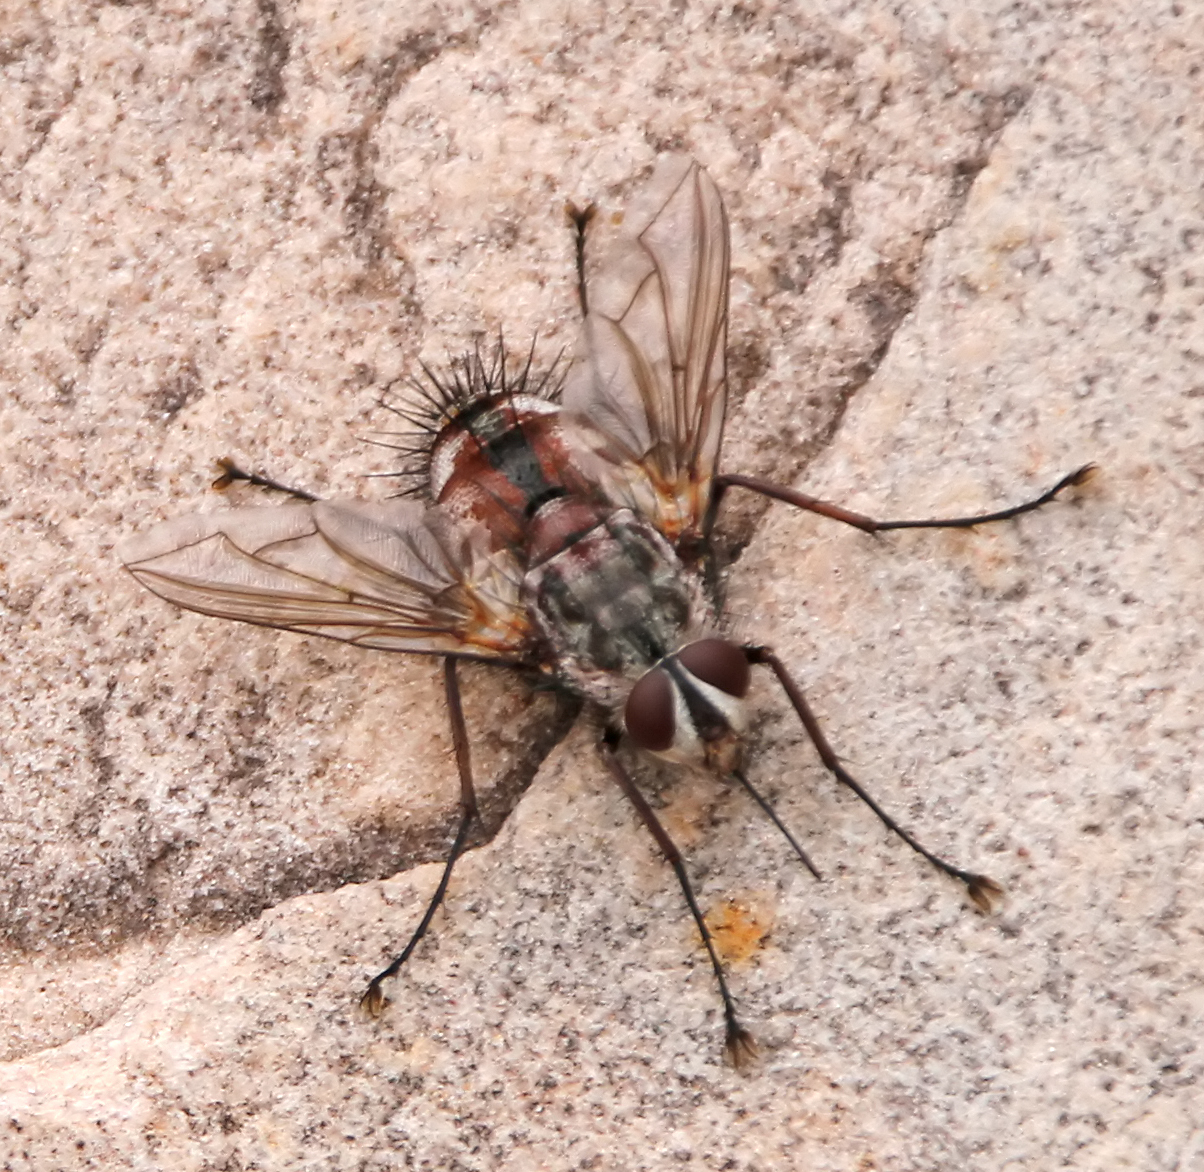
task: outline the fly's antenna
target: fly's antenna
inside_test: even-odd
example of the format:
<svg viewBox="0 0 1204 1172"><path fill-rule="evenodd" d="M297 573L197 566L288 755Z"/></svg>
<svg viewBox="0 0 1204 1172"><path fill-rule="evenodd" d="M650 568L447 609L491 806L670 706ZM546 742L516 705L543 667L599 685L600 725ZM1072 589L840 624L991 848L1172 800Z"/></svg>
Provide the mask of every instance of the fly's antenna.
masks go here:
<svg viewBox="0 0 1204 1172"><path fill-rule="evenodd" d="M789 829L782 821L770 803L752 784L741 770L732 770L730 774L753 798L762 810L786 839L797 856L816 879L822 881L822 876Z"/></svg>

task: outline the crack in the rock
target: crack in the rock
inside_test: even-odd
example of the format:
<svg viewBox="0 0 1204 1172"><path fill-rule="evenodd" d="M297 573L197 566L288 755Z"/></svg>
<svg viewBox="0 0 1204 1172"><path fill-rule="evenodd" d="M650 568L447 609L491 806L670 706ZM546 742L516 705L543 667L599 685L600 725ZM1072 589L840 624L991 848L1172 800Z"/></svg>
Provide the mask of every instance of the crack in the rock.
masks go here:
<svg viewBox="0 0 1204 1172"><path fill-rule="evenodd" d="M41 151L47 142L54 127L71 106L82 86L81 78L77 74L62 94L61 99L55 107L44 112L33 122L31 140L26 149L14 159L5 170L5 177L9 178L21 174L28 165ZM16 203L16 196L14 192L10 196Z"/></svg>
<svg viewBox="0 0 1204 1172"><path fill-rule="evenodd" d="M973 155L955 162L950 171L947 211L916 234L920 242L914 256L904 263L879 264L872 277L850 291L849 301L861 309L870 323L875 341L870 351L844 370L833 407L820 428L774 468L774 475L783 483L792 483L818 454L833 444L856 394L872 379L888 355L895 335L918 301L921 273L933 239L957 223L967 203L976 177L989 163L994 147L1005 129L1027 107L1032 91L1030 87L1015 86L999 95L984 95L978 148ZM737 562L772 504L767 498L752 495L729 512L719 536L721 563L728 566ZM836 228L820 219L838 244L828 248L835 264L845 241ZM835 190L834 183L826 177L824 187ZM847 204L847 184L842 190Z"/></svg>
<svg viewBox="0 0 1204 1172"><path fill-rule="evenodd" d="M368 108L357 127L326 136L318 146L319 187L331 201L336 195L325 175L341 167L347 172L348 180L342 202L345 235L351 249L366 267L365 283L378 285L383 281L393 286L400 313L415 314L420 311L414 299L413 278L407 258L397 249L388 225L387 205L389 190L375 174L380 155L376 136L391 101L414 75L449 48L463 44L465 37L441 39L431 32L417 32L406 38L374 70L366 104Z"/></svg>
<svg viewBox="0 0 1204 1172"><path fill-rule="evenodd" d="M252 76L249 87L249 100L253 107L267 113L275 113L287 95L282 74L291 54L291 38L283 20L276 0L256 0L258 19Z"/></svg>
<svg viewBox="0 0 1204 1172"><path fill-rule="evenodd" d="M822 447L830 444L839 430L853 397L875 374L888 354L896 333L918 301L920 276L934 239L958 222L969 198L975 178L988 164L995 145L1006 126L1024 109L1032 91L1022 87L1014 87L1001 95L991 95L984 98L985 111L982 123L986 131L979 143L980 149L969 159L959 160L952 168L949 197L950 205L946 213L918 233L921 244L906 271L906 282L901 277L897 267L879 266L872 281L863 283L853 290L853 300L864 308L877 329L878 342L869 356L856 364L851 371L847 392L838 399L838 408L824 437Z"/></svg>
<svg viewBox="0 0 1204 1172"><path fill-rule="evenodd" d="M252 869L246 856L218 855L203 873L195 865L198 840L160 842L136 865L136 843L108 855L107 862L56 887L49 905L16 886L7 891L0 923L6 952L71 955L114 951L137 939L182 929L216 932L234 930L291 897L337 890L347 885L386 878L428 863L445 861L457 818L454 769L448 775L447 815L410 830L389 819L348 824L339 834L299 852L294 841L275 850L261 844ZM478 778L479 818L469 844L473 848L489 843L496 836L553 749L564 739L583 707L576 698L557 691L551 711L534 714L524 723L518 745L497 775ZM97 799L80 808L72 821L75 841L94 840L105 812L98 804L116 770L113 757L103 751L104 721L113 694L110 686L105 699L82 707L88 757L98 772ZM268 717L266 695L254 694L239 719L250 754L230 748L235 761L227 781L240 786L264 784L268 747L258 729Z"/></svg>

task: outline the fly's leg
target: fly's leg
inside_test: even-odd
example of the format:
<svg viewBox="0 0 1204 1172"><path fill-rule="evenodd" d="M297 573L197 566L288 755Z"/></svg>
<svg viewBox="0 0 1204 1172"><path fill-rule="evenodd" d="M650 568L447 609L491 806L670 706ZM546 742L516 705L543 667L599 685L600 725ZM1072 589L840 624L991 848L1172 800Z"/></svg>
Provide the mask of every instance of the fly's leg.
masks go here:
<svg viewBox="0 0 1204 1172"><path fill-rule="evenodd" d="M463 714L454 658L444 658L445 692L460 782L460 820L450 852L438 885L419 924L401 953L383 970L372 979L361 1000L361 1005L374 1016L378 1016L387 1002L381 986L385 980L395 975L408 959L427 931L433 917L444 899L455 863L465 849L470 828L477 817L478 809L472 777L468 738Z"/></svg>
<svg viewBox="0 0 1204 1172"><path fill-rule="evenodd" d="M743 648L751 664L768 666L774 673L803 724L825 767L841 782L853 791L875 813L882 823L938 869L963 883L976 907L985 912L990 912L993 899L1002 895L1002 888L988 877L959 868L931 852L895 821L843 766L826 738L800 689L778 657L766 646L750 646Z"/></svg>
<svg viewBox="0 0 1204 1172"><path fill-rule="evenodd" d="M268 477L255 473L248 473L244 471L227 458L223 458L216 461L221 474L211 483L213 488L220 491L229 488L234 482L243 482L283 493L303 501L314 502L321 498L304 490L285 485Z"/></svg>
<svg viewBox="0 0 1204 1172"><path fill-rule="evenodd" d="M1029 501L993 513L957 518L880 521L786 487L738 474L716 476L702 532L711 532L723 496L729 488L742 487L855 527L870 534L896 529L943 528L964 528L1011 519L1044 506L1068 488L1085 484L1097 470L1095 464L1087 464L1068 474L1047 491ZM827 769L872 809L882 822L933 865L965 884L973 901L981 909L989 912L992 898L1001 894L1001 889L989 878L958 868L930 852L889 816L844 767L832 749L798 687L775 654L766 647L745 647L749 662L770 667L786 693ZM808 867L815 870L803 852L755 790L752 794L784 833ZM737 774L736 778L749 789L747 781Z"/></svg>
<svg viewBox="0 0 1204 1172"><path fill-rule="evenodd" d="M704 533L708 532L715 518L721 498L729 488L741 487L850 525L868 533L875 533L899 529L938 528L970 528L977 525L1007 520L1037 509L1052 501L1065 489L1086 483L1098 469L1095 464L1087 464L1066 475L1050 489L1036 498L1015 506L991 513L966 517L939 519L880 521L794 490L755 478L734 474L716 476Z"/></svg>
<svg viewBox="0 0 1204 1172"><path fill-rule="evenodd" d="M588 315L588 299L585 272L586 228L596 213L596 206L592 201L580 209L570 201L565 204L565 213L574 229L577 285L580 309L583 318Z"/></svg>
<svg viewBox="0 0 1204 1172"><path fill-rule="evenodd" d="M643 795L627 773L615 752L620 733L608 729L599 747L601 755L613 777L635 808L677 877L690 911L699 930L710 959L723 1004L726 1027L725 1049L734 1066L739 1067L755 1055L756 1049L752 1036L739 1022L736 1011L713 940L695 896L680 853Z"/></svg>

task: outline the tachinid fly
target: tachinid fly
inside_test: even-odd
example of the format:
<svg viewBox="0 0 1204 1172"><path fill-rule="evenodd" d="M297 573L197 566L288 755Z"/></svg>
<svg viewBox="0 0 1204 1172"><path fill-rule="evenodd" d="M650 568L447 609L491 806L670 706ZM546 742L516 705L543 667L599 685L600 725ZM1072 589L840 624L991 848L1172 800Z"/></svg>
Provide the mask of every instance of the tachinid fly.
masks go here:
<svg viewBox="0 0 1204 1172"><path fill-rule="evenodd" d="M873 532L906 527L963 527L1006 519L1039 507L1089 476L1088 464L1033 501L989 515L941 520L878 522L780 486L717 470L726 405L729 234L722 198L706 172L688 157L664 157L587 288L582 261L587 212L570 211L577 223L580 288L584 318L581 345L563 379L508 376L502 348L488 367L477 354L423 385L431 415L414 420L420 430L405 474L422 476L422 499L322 501L295 491L296 503L237 509L162 523L126 546L122 558L137 580L169 601L202 613L334 638L364 647L440 655L461 787L459 825L439 886L404 951L369 984L363 1003L375 1013L385 1004L382 982L396 973L425 933L477 813L456 669L460 657L512 665L586 700L601 720L600 756L673 867L708 952L723 1004L728 1055L738 1063L752 1051L751 1037L740 1024L715 947L676 848L615 750L623 738L664 759L711 768L748 790L814 872L805 854L741 771L743 704L753 666L764 665L775 675L829 770L863 799L886 825L935 866L964 883L975 903L986 910L999 887L932 854L890 818L839 763L787 668L769 647L739 644L727 636L715 593L710 537L724 493L741 487ZM283 486L227 465L222 482L240 479L278 489Z"/></svg>

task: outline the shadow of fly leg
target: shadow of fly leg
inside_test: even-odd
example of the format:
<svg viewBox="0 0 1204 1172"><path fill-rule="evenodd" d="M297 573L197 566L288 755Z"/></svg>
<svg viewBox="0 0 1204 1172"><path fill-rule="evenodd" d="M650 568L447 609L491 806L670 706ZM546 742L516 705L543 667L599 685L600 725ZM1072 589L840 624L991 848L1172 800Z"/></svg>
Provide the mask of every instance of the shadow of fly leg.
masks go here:
<svg viewBox="0 0 1204 1172"><path fill-rule="evenodd" d="M722 495L730 488L741 487L847 524L870 534L901 529L971 528L978 525L1004 521L1038 509L1054 500L1063 490L1085 484L1097 471L1096 464L1087 464L1066 475L1047 491L1029 501L991 513L957 518L880 521L786 487L751 477L735 474L727 474L716 477L704 529L707 533L715 518Z"/></svg>
<svg viewBox="0 0 1204 1172"><path fill-rule="evenodd" d="M825 767L840 781L849 788L875 813L882 823L938 869L963 883L976 906L984 912L990 912L993 899L1002 895L1002 888L987 876L959 868L931 852L895 821L843 766L827 740L801 691L780 660L768 647L749 646L744 649L751 664L768 666L774 673L803 724Z"/></svg>
<svg viewBox="0 0 1204 1172"><path fill-rule="evenodd" d="M302 501L315 502L321 498L305 490L294 488L257 473L247 473L236 465L228 458L223 458L216 461L221 474L212 482L212 488L221 492L236 482L242 482L280 492Z"/></svg>
<svg viewBox="0 0 1204 1172"><path fill-rule="evenodd" d="M757 1053L751 1034L739 1023L735 1008L714 943L690 883L681 855L644 796L627 773L615 752L620 735L616 730L607 730L599 746L600 753L611 774L635 808L677 877L690 911L699 930L710 959L723 1004L726 1027L725 1050L734 1066L740 1067Z"/></svg>
<svg viewBox="0 0 1204 1172"><path fill-rule="evenodd" d="M451 656L444 658L444 674L445 692L461 788L460 801L460 821L439 883L420 922L402 952L383 970L372 979L361 1000L361 1005L374 1016L378 1016L387 1002L381 988L383 982L395 975L408 959L426 933L434 915L444 899L455 863L465 849L470 828L477 816L478 810L472 778L469 746L456 673L456 660Z"/></svg>

